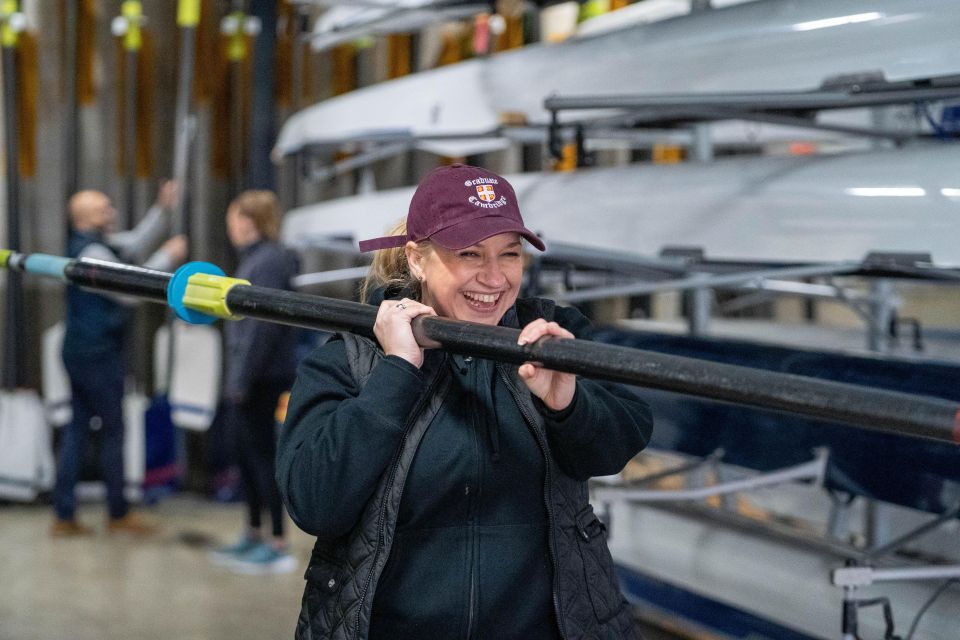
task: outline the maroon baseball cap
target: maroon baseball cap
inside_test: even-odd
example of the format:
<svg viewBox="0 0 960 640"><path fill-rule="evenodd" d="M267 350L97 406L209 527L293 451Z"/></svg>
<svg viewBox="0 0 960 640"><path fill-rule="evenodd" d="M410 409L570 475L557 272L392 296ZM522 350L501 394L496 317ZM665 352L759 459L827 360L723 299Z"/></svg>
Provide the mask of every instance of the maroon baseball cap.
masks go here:
<svg viewBox="0 0 960 640"><path fill-rule="evenodd" d="M495 235L512 232L518 233L542 252L545 248L543 242L531 231L524 226L516 196L512 187L503 177L481 168L462 164L454 164L434 169L421 180L411 200L407 218L407 235L389 236L360 241L360 252L404 246L409 241L420 242L428 239L448 249L457 250L471 246Z"/></svg>

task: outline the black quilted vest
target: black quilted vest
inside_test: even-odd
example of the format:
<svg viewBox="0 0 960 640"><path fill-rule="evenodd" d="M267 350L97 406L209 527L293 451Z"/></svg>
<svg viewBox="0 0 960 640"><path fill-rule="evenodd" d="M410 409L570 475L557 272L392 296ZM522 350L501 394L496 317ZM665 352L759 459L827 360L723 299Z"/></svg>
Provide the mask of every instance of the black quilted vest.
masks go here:
<svg viewBox="0 0 960 640"><path fill-rule="evenodd" d="M307 581L296 631L296 640L364 640L368 637L375 588L389 557L406 476L424 433L444 401L450 383L444 366L435 367L420 403L411 414L401 446L354 529L340 540L316 542L306 574ZM587 484L570 478L559 468L549 450L543 418L535 408L529 392L511 365L497 364L497 368L518 405L547 460L544 495L550 521L550 552L553 568L554 607L561 634L567 640L614 640L639 639L631 610L621 593L607 546L604 526L598 521L589 502ZM383 353L373 341L350 334L342 334L352 375L361 387ZM552 317L552 306L538 309L538 317Z"/></svg>
<svg viewBox="0 0 960 640"><path fill-rule="evenodd" d="M105 296L72 284L66 288L66 327L63 344L63 355L66 360L76 362L99 356L122 353L124 349L124 338L131 312L123 304ZM106 244L102 234L91 232L80 232L71 229L68 241L68 256L75 259L88 247L93 244Z"/></svg>

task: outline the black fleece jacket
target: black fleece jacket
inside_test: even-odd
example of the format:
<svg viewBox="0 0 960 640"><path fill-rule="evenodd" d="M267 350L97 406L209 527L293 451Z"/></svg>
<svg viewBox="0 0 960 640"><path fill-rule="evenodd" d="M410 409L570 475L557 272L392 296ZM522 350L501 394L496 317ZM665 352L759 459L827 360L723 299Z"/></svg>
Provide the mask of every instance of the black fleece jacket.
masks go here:
<svg viewBox="0 0 960 640"><path fill-rule="evenodd" d="M450 390L419 446L404 487L391 554L375 592L369 638L558 638L551 595L552 572L547 542L548 520L544 499L545 462L541 450L493 362L428 351L421 371L395 355L380 359L363 388L357 388L349 370L343 343L335 340L321 347L301 365L279 447L278 480L291 516L300 527L321 539L338 539L356 526L364 507L403 440L406 421L424 391L424 374L443 366L452 380ZM545 418L551 453L566 474L578 480L615 473L648 442L652 425L647 405L622 387L579 378L573 403L561 413L536 405ZM555 319L578 337L589 337L590 323L575 310L557 308ZM502 325L519 326L516 307L506 314Z"/></svg>

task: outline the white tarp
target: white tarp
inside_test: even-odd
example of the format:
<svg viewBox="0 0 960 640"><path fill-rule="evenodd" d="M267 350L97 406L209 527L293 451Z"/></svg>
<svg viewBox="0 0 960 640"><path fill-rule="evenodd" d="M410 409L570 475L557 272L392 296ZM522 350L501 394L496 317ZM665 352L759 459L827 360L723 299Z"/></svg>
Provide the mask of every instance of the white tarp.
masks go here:
<svg viewBox="0 0 960 640"><path fill-rule="evenodd" d="M54 427L62 427L68 424L72 418L70 382L61 355L65 326L61 321L45 331L42 338L42 369L41 387L43 398L42 405L46 423ZM123 400L124 438L124 473L127 497L133 501L141 498L145 467L146 444L145 439L145 413L150 400L140 393L126 393ZM77 489L78 495L85 499L99 499L106 493L102 483L80 483ZM51 451L51 466L54 454L49 439L45 446Z"/></svg>
<svg viewBox="0 0 960 640"><path fill-rule="evenodd" d="M54 461L51 446L50 428L44 417L43 407L38 395L33 390L0 391L0 498L11 500L32 501L39 492L51 489L55 480Z"/></svg>
<svg viewBox="0 0 960 640"><path fill-rule="evenodd" d="M71 402L71 391L69 378L62 360L62 347L66 325L62 322L58 322L43 333L42 340L42 370L41 387L45 412L48 422L55 427L59 427L69 423L72 415Z"/></svg>
<svg viewBox="0 0 960 640"><path fill-rule="evenodd" d="M222 367L222 352L220 335L217 329L208 325L194 325L175 320L173 324L175 334L173 359L174 363L168 394L174 424L182 428L201 431L208 429L214 419L219 399ZM157 331L155 338L155 379L159 386L165 386L167 379L168 339L169 332L166 326Z"/></svg>

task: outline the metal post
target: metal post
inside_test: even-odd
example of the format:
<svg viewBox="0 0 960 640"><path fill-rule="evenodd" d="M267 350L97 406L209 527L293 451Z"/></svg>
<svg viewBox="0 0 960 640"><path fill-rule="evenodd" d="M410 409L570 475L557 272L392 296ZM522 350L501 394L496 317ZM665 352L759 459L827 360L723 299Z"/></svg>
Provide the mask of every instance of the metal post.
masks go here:
<svg viewBox="0 0 960 640"><path fill-rule="evenodd" d="M195 51L195 35L200 13L200 0L179 0L177 19L181 32L179 69L175 119L176 129L173 174L178 187L173 227L176 233L186 233L190 231L189 213L187 208L188 192L189 151L193 126L190 109Z"/></svg>
<svg viewBox="0 0 960 640"><path fill-rule="evenodd" d="M694 159L699 162L708 162L714 160L714 150L711 132L711 125L704 123L699 123L692 126Z"/></svg>
<svg viewBox="0 0 960 640"><path fill-rule="evenodd" d="M876 546L878 541L877 530L878 518L876 501L868 497L864 497L863 524L863 546L866 548L872 548Z"/></svg>
<svg viewBox="0 0 960 640"><path fill-rule="evenodd" d="M136 223L137 139L137 118L138 96L137 87L139 51L142 44L141 30L142 14L142 4L137 0L125 0L121 7L121 15L122 23L118 24L117 35L122 35L125 53L125 78L124 121L125 185L124 201L125 209L124 223L126 229L132 229Z"/></svg>
<svg viewBox="0 0 960 640"><path fill-rule="evenodd" d="M301 175L300 164L298 160L300 154L298 153L283 158L283 185L282 196L283 207L285 211L295 208L299 205L299 198L298 194Z"/></svg>
<svg viewBox="0 0 960 640"><path fill-rule="evenodd" d="M305 46L307 41L306 34L309 28L309 18L307 6L298 3L295 8L296 13L291 55L291 99L290 108L291 114L297 113L302 105L303 83L303 73ZM300 201L300 181L303 175L301 158L301 151L291 156L285 157L283 163L285 208L289 210L298 206Z"/></svg>
<svg viewBox="0 0 960 640"><path fill-rule="evenodd" d="M307 39L306 35L309 29L309 21L308 8L302 4L297 4L295 8L296 13L291 56L291 109L294 113L300 109L302 105L303 81L303 60Z"/></svg>
<svg viewBox="0 0 960 640"><path fill-rule="evenodd" d="M892 281L884 278L879 278L871 281L870 286L870 297L868 331L868 350L876 352L887 352L889 345L887 337L887 333L894 309L894 290Z"/></svg>
<svg viewBox="0 0 960 640"><path fill-rule="evenodd" d="M125 171L126 175L125 188L125 229L132 229L136 221L136 182L137 172L136 168L137 130L137 92L136 88L137 76L138 54L136 50L128 50L126 56L126 73L125 120L124 124L125 132L125 158L126 162Z"/></svg>
<svg viewBox="0 0 960 640"><path fill-rule="evenodd" d="M704 335L708 332L713 298L713 290L708 288L696 288L685 293L688 307L688 322L689 334L692 336L700 336ZM703 274L694 274L694 278L697 275Z"/></svg>
<svg viewBox="0 0 960 640"><path fill-rule="evenodd" d="M872 108L869 110L871 123L872 127L879 131L896 131L898 126L896 119L896 107L890 106ZM873 149L880 150L895 148L897 145L897 140L881 137L876 137L871 140L870 145ZM917 135L919 131L909 132Z"/></svg>
<svg viewBox="0 0 960 640"><path fill-rule="evenodd" d="M856 594L856 587L844 587L841 630L843 640L859 640L858 629L857 601Z"/></svg>
<svg viewBox="0 0 960 640"><path fill-rule="evenodd" d="M6 182L7 242L12 250L19 250L21 242L19 201L20 197L19 180L19 166L16 65L18 34L11 22L17 9L16 2L5 2L0 20L2 55L4 130L6 161ZM4 347L3 388L12 390L22 384L21 356L23 340L23 305L22 286L19 274L10 273L6 281L6 306Z"/></svg>
<svg viewBox="0 0 960 640"><path fill-rule="evenodd" d="M177 188L177 194L172 227L175 234L189 234L191 230L189 210L187 205L189 201L189 191L188 179L190 148L193 135L193 123L190 110L195 51L195 34L200 16L200 0L179 0L177 18L177 22L181 29L180 56L175 121L176 128L173 173ZM166 388L170 388L174 368L175 334L174 316L170 315L167 324L168 331L167 352L167 375Z"/></svg>
<svg viewBox="0 0 960 640"><path fill-rule="evenodd" d="M831 505L826 526L826 535L835 540L846 540L850 528L849 524L851 507L854 497L849 495L839 495L835 493L830 493Z"/></svg>
<svg viewBox="0 0 960 640"><path fill-rule="evenodd" d="M65 211L70 198L78 189L79 143L78 108L77 95L78 87L77 82L78 40L77 27L79 19L78 0L66 0L64 53L65 57L65 106L63 139L64 203ZM64 249L69 237L69 220L68 220L64 242Z"/></svg>
<svg viewBox="0 0 960 640"><path fill-rule="evenodd" d="M243 190L245 181L243 174L245 164L246 146L243 138L244 122L243 63L247 56L247 49L243 26L246 19L242 0L234 0L232 12L225 18L222 31L229 39L227 47L227 58L229 62L230 90L230 131L231 173L230 177L231 197L235 197Z"/></svg>
<svg viewBox="0 0 960 640"><path fill-rule="evenodd" d="M276 138L276 101L275 97L276 75L277 11L279 4L274 0L251 0L246 32L256 36L253 47L250 122L250 130L248 138L248 150L247 184L249 188L274 190L276 186L275 166L270 157L272 148Z"/></svg>

